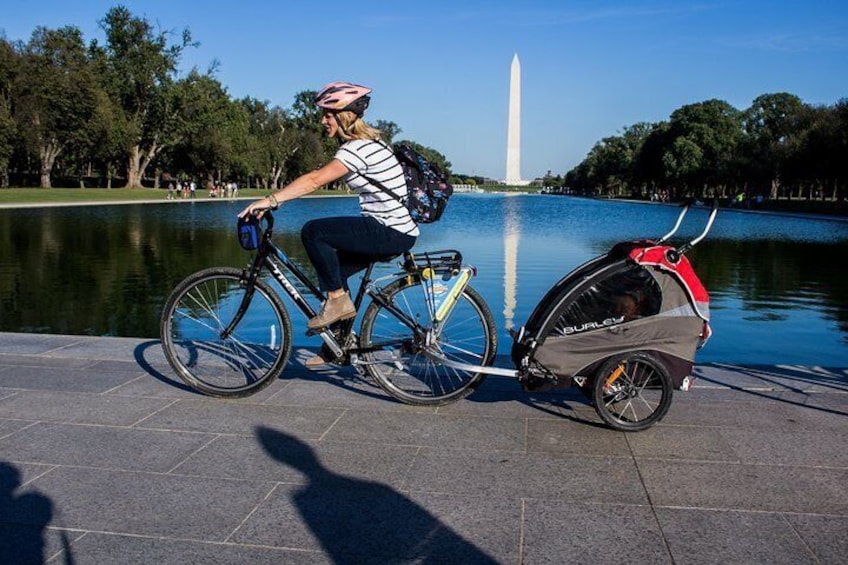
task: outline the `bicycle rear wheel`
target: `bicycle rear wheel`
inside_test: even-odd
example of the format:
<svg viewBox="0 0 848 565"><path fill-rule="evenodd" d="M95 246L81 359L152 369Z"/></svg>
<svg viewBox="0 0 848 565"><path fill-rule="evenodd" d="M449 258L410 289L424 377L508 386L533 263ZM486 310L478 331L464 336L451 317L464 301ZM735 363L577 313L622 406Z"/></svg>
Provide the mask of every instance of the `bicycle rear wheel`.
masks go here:
<svg viewBox="0 0 848 565"><path fill-rule="evenodd" d="M377 302L372 302L364 313L361 328L360 345L363 349L374 346L377 350L362 354L366 370L387 393L404 403L420 405L442 405L459 399L474 391L487 376L483 373L460 370L441 365L423 355L424 337L416 334L394 315ZM437 335L430 331L430 349L451 360L477 366L491 365L497 350L497 340L494 320L486 303L472 287L466 286L449 317ZM426 295L427 289L416 279L410 280L403 278L392 283L382 291L389 302L429 331L433 326L431 315L433 308Z"/></svg>
<svg viewBox="0 0 848 565"><path fill-rule="evenodd" d="M671 405L673 390L671 380L665 366L653 356L644 352L635 352L613 357L605 362L595 377L593 385L593 398L597 414L612 428L622 431L640 431L648 428L663 418Z"/></svg>
<svg viewBox="0 0 848 565"><path fill-rule="evenodd" d="M238 397L250 395L269 385L284 369L291 351L291 325L289 316L278 295L262 281L256 281L255 291L247 311L233 332L225 338L221 334L236 314L245 294L245 288L241 283L242 270L233 268L221 267L203 270L189 276L176 287L167 300L162 316L160 328L161 340L167 360L182 380L193 389L208 395L222 397Z"/></svg>

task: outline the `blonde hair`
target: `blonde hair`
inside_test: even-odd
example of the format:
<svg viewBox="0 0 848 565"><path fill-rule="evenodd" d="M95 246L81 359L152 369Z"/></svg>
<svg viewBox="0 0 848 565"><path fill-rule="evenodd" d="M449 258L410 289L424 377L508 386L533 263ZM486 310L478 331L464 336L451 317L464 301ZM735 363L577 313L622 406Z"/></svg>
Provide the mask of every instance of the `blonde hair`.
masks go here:
<svg viewBox="0 0 848 565"><path fill-rule="evenodd" d="M366 123L361 117L350 111L345 111L335 114L343 127L338 128L337 133L338 137L343 141L349 141L355 139L366 139L375 140L381 137L382 132Z"/></svg>

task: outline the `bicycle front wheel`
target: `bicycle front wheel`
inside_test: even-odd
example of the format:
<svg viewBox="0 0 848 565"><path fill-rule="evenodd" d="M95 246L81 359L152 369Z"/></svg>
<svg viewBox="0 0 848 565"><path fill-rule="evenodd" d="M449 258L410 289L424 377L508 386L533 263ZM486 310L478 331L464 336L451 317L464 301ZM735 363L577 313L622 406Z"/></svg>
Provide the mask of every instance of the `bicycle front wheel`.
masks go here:
<svg viewBox="0 0 848 565"><path fill-rule="evenodd" d="M364 313L361 328L360 346L364 349L375 348L362 355L366 370L387 393L404 403L420 405L441 405L460 399L476 389L485 378L484 373L454 369L440 364L423 355L426 338L423 334L429 335L429 348L450 360L476 366L489 366L493 360L497 350L497 339L493 317L486 303L472 287L466 286L450 315L437 332L433 332L432 302L427 295L426 285L422 286L419 280L403 278L392 283L382 291L388 302L422 326L422 334L417 335L395 315L377 302L372 302Z"/></svg>
<svg viewBox="0 0 848 565"><path fill-rule="evenodd" d="M168 298L162 315L160 328L161 340L167 360L178 375L187 385L204 394L221 397L238 397L250 395L270 384L284 369L291 351L291 325L289 316L278 295L263 282L258 280L248 310L230 335L223 337L223 331L235 317L245 295L245 288L241 283L242 271L234 268L221 267L203 270L188 277L177 286Z"/></svg>

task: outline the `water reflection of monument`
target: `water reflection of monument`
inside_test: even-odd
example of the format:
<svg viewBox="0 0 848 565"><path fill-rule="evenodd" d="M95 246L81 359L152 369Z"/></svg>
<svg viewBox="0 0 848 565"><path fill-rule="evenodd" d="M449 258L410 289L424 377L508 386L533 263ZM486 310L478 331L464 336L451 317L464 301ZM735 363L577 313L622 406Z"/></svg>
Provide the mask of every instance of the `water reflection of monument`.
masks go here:
<svg viewBox="0 0 848 565"><path fill-rule="evenodd" d="M517 285L517 257L520 234L519 223L519 214L520 198L506 198L505 203L504 256L504 314L506 329L512 329L516 305Z"/></svg>

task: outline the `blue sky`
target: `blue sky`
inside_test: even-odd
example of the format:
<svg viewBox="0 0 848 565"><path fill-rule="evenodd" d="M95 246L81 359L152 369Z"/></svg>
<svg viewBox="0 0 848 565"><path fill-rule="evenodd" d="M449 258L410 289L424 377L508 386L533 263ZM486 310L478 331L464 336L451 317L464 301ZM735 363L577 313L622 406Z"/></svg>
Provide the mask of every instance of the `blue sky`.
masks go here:
<svg viewBox="0 0 848 565"><path fill-rule="evenodd" d="M136 16L142 16L167 31L189 27L200 46L187 52L183 67L206 69L213 60L219 61L217 76L233 97L253 96L289 108L296 93L335 80L349 80L375 88L368 118L392 120L402 128L401 135L443 152L453 164L454 172L504 178L505 166L509 71L514 52L520 56L522 70L522 177L564 173L580 162L597 141L639 121L663 121L678 107L712 98L723 99L742 111L760 94L786 91L797 95L806 103L830 105L848 96L848 3L843 0L674 2L670 0L601 1L483 0L429 0L414 2L381 0L231 1L123 1ZM52 0L4 1L0 26L9 40L28 39L35 26L76 25L88 40L104 37L97 23L116 2Z"/></svg>

